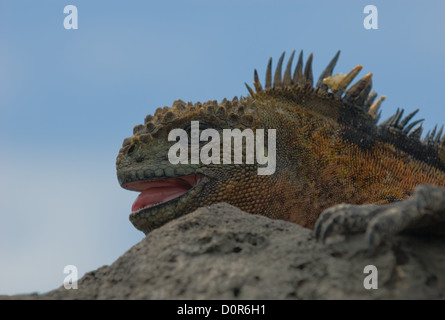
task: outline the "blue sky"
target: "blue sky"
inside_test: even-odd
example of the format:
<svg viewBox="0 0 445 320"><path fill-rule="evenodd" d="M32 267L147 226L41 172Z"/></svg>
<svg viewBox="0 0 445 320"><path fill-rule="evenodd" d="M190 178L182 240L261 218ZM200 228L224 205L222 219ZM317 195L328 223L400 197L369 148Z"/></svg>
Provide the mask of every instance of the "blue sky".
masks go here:
<svg viewBox="0 0 445 320"><path fill-rule="evenodd" d="M363 65L362 76L373 71L374 90L388 96L383 105L383 118L390 116L398 107L411 111L420 107L418 118L425 118L426 129L445 122L442 98L445 48L444 2L396 1L175 1L46 1L0 0L0 295L30 292L45 292L62 285L64 265L76 265L80 275L112 262L144 236L129 223L128 214L137 194L120 188L115 175L115 159L124 138L132 135L132 128L158 107L169 106L177 99L195 102L247 95L243 82L252 83L254 67L264 76L267 59L272 56L275 63L283 51L304 50L305 58L314 51L313 69L316 78L338 49L342 50L335 72L347 72L359 63ZM79 30L65 30L63 8L68 4L77 5L79 17ZM374 4L378 10L378 30L366 30L363 26L364 6Z"/></svg>

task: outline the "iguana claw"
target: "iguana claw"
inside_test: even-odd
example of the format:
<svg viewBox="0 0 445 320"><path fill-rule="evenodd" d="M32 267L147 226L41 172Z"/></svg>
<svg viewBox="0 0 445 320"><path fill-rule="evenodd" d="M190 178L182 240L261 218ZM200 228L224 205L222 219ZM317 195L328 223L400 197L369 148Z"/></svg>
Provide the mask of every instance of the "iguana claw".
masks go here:
<svg viewBox="0 0 445 320"><path fill-rule="evenodd" d="M356 233L364 233L367 241L368 247L372 248L376 247L385 240L397 234L404 232L414 232L422 234L434 233L435 234L445 234L445 188L432 185L421 185L416 188L412 197L408 199L384 205L358 205L340 204L327 209L323 211L315 225L314 230L314 234L317 240L324 242L327 238L336 235L346 235Z"/></svg>

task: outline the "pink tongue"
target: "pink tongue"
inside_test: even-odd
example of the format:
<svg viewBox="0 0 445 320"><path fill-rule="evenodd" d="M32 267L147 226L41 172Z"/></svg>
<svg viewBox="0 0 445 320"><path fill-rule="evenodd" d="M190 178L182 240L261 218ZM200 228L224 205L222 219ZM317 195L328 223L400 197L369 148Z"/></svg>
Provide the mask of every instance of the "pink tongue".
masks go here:
<svg viewBox="0 0 445 320"><path fill-rule="evenodd" d="M158 187L150 188L140 193L140 194L135 201L132 206L132 213L150 205L157 204L155 203L165 202L177 197L187 192L189 188L177 186L171 186L169 187Z"/></svg>
<svg viewBox="0 0 445 320"><path fill-rule="evenodd" d="M137 181L128 183L123 185L127 189L141 192L135 201L132 206L132 212L135 212L143 208L159 203L165 202L180 196L184 194L197 184L203 176L192 174L176 178L172 178L149 181Z"/></svg>

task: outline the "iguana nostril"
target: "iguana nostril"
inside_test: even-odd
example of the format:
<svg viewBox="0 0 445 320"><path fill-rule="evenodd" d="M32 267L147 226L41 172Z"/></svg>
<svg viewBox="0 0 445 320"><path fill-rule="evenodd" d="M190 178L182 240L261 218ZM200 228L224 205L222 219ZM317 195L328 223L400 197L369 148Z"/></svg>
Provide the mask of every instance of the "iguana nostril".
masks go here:
<svg viewBox="0 0 445 320"><path fill-rule="evenodd" d="M135 158L135 161L138 162L138 163L143 161L144 159L145 158L139 156Z"/></svg>

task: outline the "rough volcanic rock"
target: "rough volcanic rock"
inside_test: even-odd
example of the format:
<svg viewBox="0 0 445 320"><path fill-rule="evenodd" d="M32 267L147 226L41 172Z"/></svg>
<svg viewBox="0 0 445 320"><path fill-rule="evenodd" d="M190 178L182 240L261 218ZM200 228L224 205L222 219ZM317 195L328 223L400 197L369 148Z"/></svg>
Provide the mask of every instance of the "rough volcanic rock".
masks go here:
<svg viewBox="0 0 445 320"><path fill-rule="evenodd" d="M436 238L427 239L416 236L399 236L372 252L367 250L363 235L353 236L324 245L316 242L312 236L312 231L292 223L249 214L227 204L222 203L203 208L169 223L154 231L125 253L110 266L104 266L88 273L78 281L78 290L66 290L63 286L48 293L39 295L2 296L9 299L430 299L445 298L445 240ZM366 276L363 269L368 265L375 265L378 271L378 289L365 289L363 284Z"/></svg>

